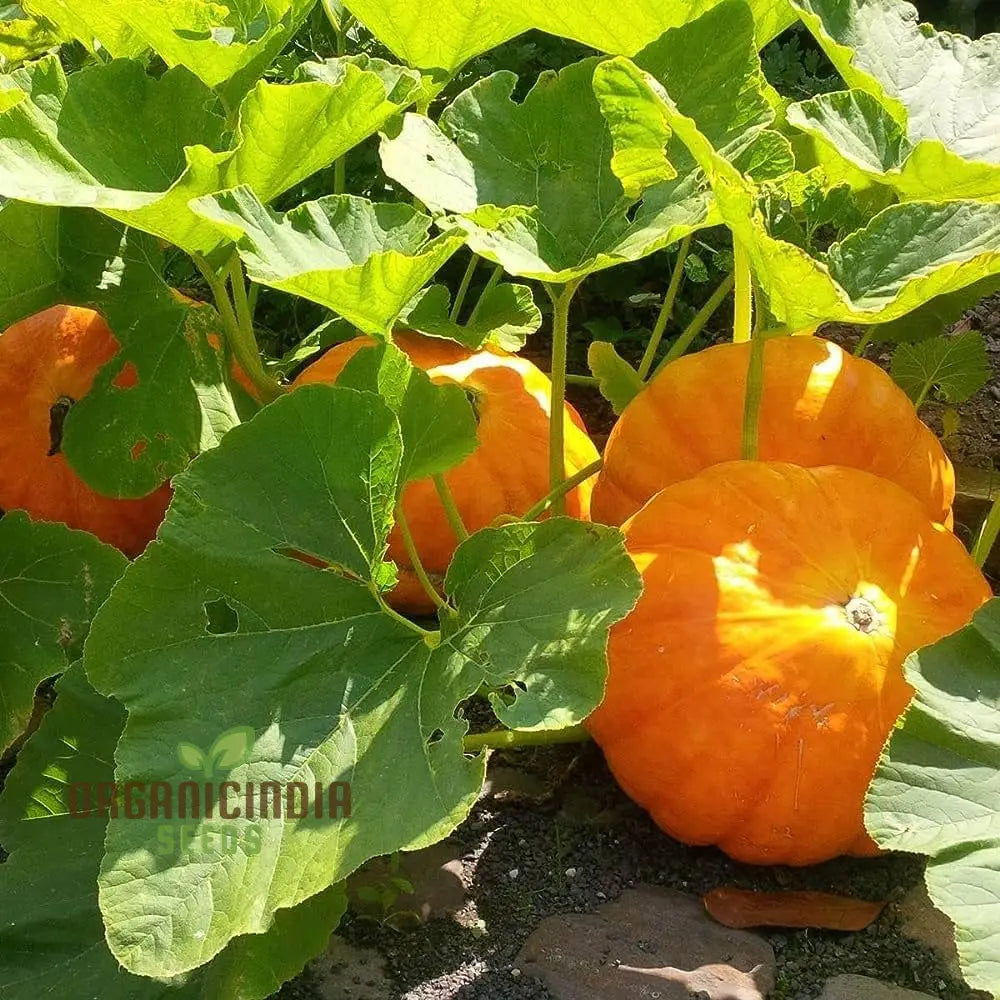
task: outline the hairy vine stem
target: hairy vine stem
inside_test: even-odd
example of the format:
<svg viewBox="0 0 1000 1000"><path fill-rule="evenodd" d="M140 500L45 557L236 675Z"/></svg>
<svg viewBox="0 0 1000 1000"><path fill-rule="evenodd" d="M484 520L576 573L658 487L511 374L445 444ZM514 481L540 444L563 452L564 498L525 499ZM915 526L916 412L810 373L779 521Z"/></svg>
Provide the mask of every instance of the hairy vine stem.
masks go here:
<svg viewBox="0 0 1000 1000"><path fill-rule="evenodd" d="M534 521L551 506L558 498L563 497L592 476L600 472L604 464L604 459L598 459L561 483L558 487L539 501L522 516L521 521Z"/></svg>
<svg viewBox="0 0 1000 1000"><path fill-rule="evenodd" d="M569 310L573 298L581 282L578 278L562 286L544 285L553 303L550 413L549 459L550 477L550 490L555 494L565 479L565 423L564 416L568 343ZM565 514L564 493L554 496L553 505L555 514Z"/></svg>
<svg viewBox="0 0 1000 1000"><path fill-rule="evenodd" d="M434 474L432 478L441 503L443 507L448 521L459 543L463 542L469 537L469 533L464 523L456 502L443 474Z"/></svg>
<svg viewBox="0 0 1000 1000"><path fill-rule="evenodd" d="M681 241L677 260L662 307L638 369L639 378L645 382L650 372L658 349L673 311L684 277L684 266L691 247L693 237L689 235Z"/></svg>
<svg viewBox="0 0 1000 1000"><path fill-rule="evenodd" d="M524 747L586 742L592 738L582 725L559 730L523 731L502 729L484 733L471 734L464 737L463 746L465 753L476 753L484 749L514 749Z"/></svg>
<svg viewBox="0 0 1000 1000"><path fill-rule="evenodd" d="M415 575L426 593L436 607L446 611L451 617L456 614L455 609L442 597L434 586L428 575L420 557L407 519L401 505L398 505L395 514L395 519L398 526Z"/></svg>
<svg viewBox="0 0 1000 1000"><path fill-rule="evenodd" d="M654 371L654 376L660 372L665 366L683 355L717 310L734 287L735 277L734 273L730 273L720 284L689 324L672 345L664 358Z"/></svg>

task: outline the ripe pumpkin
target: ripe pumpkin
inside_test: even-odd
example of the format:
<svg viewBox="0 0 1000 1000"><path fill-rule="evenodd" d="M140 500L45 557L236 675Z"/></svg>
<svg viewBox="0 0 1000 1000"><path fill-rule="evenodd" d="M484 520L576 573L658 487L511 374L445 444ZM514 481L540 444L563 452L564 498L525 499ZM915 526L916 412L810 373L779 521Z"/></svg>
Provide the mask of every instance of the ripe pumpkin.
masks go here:
<svg viewBox="0 0 1000 1000"><path fill-rule="evenodd" d="M115 356L120 346L102 317L91 309L57 305L12 325L0 337L0 489L0 509L23 509L37 520L63 522L72 528L86 530L131 556L139 554L155 534L171 496L167 484L141 499L115 499L96 493L79 478L60 451L63 423L73 404L89 392L98 370ZM135 373L127 365L115 383L124 388L135 383Z"/></svg>
<svg viewBox="0 0 1000 1000"><path fill-rule="evenodd" d="M911 401L883 370L821 338L792 336L769 339L765 346L763 395L759 419L759 459L766 461L784 461L807 467L834 464L863 469L900 484L922 502L931 519L949 524L956 486L953 467L936 436L921 422ZM744 401L751 345L729 343L686 356L666 366L627 407L611 433L605 452L605 464L593 493L593 519L621 525L660 489L691 477L713 464L740 459Z"/></svg>
<svg viewBox="0 0 1000 1000"><path fill-rule="evenodd" d="M437 383L455 382L476 396L479 448L444 475L463 521L470 533L487 526L502 514L521 516L549 492L548 448L550 384L548 377L528 360L494 349L473 352L453 342L404 331L395 333L393 342ZM421 560L435 585L441 582L458 543L432 481L428 478L407 484L401 502ZM433 612L433 605L417 580L397 527L390 536L389 555L400 569L400 581L390 597L394 608L416 614ZM371 337L359 337L331 349L299 375L293 384L334 383L351 357L362 348L376 343ZM565 404L565 468L567 478L598 460L598 454L574 408ZM570 517L589 518L591 480L568 493L565 506Z"/></svg>
<svg viewBox="0 0 1000 1000"><path fill-rule="evenodd" d="M607 697L586 723L622 787L669 834L692 845L717 845L734 858L748 863L806 865L847 853L862 856L878 853L863 826L863 799L885 740L913 693L901 670L905 655L960 628L991 595L987 583L957 538L931 519L918 501L896 484L855 469L831 466L809 469L782 463L735 462L718 465L660 492L624 526L627 549L644 579L644 592L632 614L610 631Z"/></svg>

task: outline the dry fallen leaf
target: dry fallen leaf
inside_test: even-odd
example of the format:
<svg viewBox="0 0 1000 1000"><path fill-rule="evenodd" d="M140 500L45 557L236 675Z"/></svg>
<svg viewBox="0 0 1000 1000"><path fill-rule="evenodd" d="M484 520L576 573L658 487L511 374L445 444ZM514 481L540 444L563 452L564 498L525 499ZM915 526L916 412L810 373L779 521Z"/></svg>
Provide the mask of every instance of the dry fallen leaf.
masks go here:
<svg viewBox="0 0 1000 1000"><path fill-rule="evenodd" d="M726 887L710 891L703 898L705 908L714 919L728 927L743 928L768 926L794 928L816 928L843 931L861 931L877 919L885 906L886 902L874 902L812 891L758 892Z"/></svg>

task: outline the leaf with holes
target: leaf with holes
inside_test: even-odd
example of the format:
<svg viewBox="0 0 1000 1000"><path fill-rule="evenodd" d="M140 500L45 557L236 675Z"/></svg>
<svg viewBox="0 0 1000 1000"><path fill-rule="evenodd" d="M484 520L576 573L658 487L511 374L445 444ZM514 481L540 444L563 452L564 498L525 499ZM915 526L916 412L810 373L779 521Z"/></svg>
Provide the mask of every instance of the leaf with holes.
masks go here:
<svg viewBox="0 0 1000 1000"><path fill-rule="evenodd" d="M43 680L61 673L80 653L91 621L125 567L124 556L87 533L69 530L62 525L32 522L24 512L12 511L0 519L0 707L0 757L25 730L31 716L36 688Z"/></svg>
<svg viewBox="0 0 1000 1000"><path fill-rule="evenodd" d="M866 824L874 839L885 849L923 855L929 858L925 878L931 899L954 923L960 963L969 986L997 995L1000 988L1000 814L1000 599L994 599L978 612L968 627L911 655L905 663L906 678L917 691L913 702L891 737L875 775L866 801Z"/></svg>
<svg viewBox="0 0 1000 1000"><path fill-rule="evenodd" d="M541 328L542 316L529 287L521 284L501 283L485 290L466 322L461 323L451 318L451 297L448 288L442 285L432 285L422 291L408 306L400 318L401 324L424 334L454 340L473 350L477 350L489 344L514 353L521 349L529 336Z"/></svg>
<svg viewBox="0 0 1000 1000"><path fill-rule="evenodd" d="M126 224L161 237L189 251L209 252L221 242L217 231L189 210L188 202L196 196L246 183L266 202L327 165L376 130L415 97L416 75L403 73L392 81L347 59L302 70L302 81L289 84L259 83L241 104L234 134L228 135L224 107L219 97L183 67L171 69L157 79L148 75L141 63L123 60L87 68L66 77L55 57L48 57L7 77L10 105L0 115L0 195L48 205L93 207Z"/></svg>
<svg viewBox="0 0 1000 1000"><path fill-rule="evenodd" d="M462 244L455 235L429 236L431 218L404 204L376 204L358 196L334 195L301 205L284 215L271 212L245 187L196 200L193 207L222 236L235 242L252 280L311 300L334 310L367 333L386 335L411 299Z"/></svg>
<svg viewBox="0 0 1000 1000"><path fill-rule="evenodd" d="M517 682L524 687L502 716L517 725L552 729L580 722L603 694L607 629L630 610L639 592L637 575L617 530L566 519L488 529L473 536L458 549L445 586L457 613L431 634L385 611L375 594L395 577L382 561L398 487L403 438L397 418L377 396L343 387L305 386L264 409L175 479L175 498L156 542L132 565L99 616L86 647L85 664L94 684L123 703L130 715L116 753L118 779L179 781L185 776L175 757L162 751L185 740L206 747L232 726L252 726L256 737L248 760L225 775L232 782L351 783L351 813L232 820L239 834L251 823L260 828L260 852L225 855L203 849L198 835L164 855L156 853L161 821L111 819L101 879L101 903L112 951L127 969L144 975L175 976L207 961L237 935L261 932L275 913L311 897L372 857L431 844L451 832L475 802L484 776L484 760L462 754L466 723L455 716L457 706L487 682L494 688ZM208 607L221 601L231 610L226 630L212 629Z"/></svg>
<svg viewBox="0 0 1000 1000"><path fill-rule="evenodd" d="M58 303L94 308L105 317L120 346L120 352L98 373L93 389L73 406L66 422L61 449L77 473L92 487L110 496L142 497L154 490L201 451L214 446L239 419L220 350L221 322L212 308L181 303L162 278L164 256L156 240L93 211L9 202L0 209L0 256L11 264L0 277L0 324L6 326Z"/></svg>
<svg viewBox="0 0 1000 1000"><path fill-rule="evenodd" d="M919 407L933 390L945 402L961 404L985 386L992 372L983 337L979 332L970 331L954 336L939 336L913 344L902 344L897 347L892 358L891 372L894 379Z"/></svg>
<svg viewBox="0 0 1000 1000"><path fill-rule="evenodd" d="M107 945L98 902L97 879L107 820L97 809L97 796L114 781L112 757L126 717L120 705L94 692L77 663L56 683L57 701L21 752L0 797L0 840L10 855L0 869L0 887L7 898L19 900L0 926L0 990L6 1000L35 1000L40 996L79 998L99 996L107 1000L263 1000L300 971L307 961L324 950L347 905L341 886L332 887L293 910L283 911L264 934L237 939L210 965L182 984L140 979L121 969Z"/></svg>

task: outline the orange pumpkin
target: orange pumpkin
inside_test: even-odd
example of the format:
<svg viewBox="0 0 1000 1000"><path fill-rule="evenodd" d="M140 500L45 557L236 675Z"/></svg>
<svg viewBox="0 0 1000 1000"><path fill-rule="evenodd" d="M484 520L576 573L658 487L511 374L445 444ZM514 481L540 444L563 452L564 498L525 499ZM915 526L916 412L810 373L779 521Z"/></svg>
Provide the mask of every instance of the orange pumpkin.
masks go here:
<svg viewBox="0 0 1000 1000"><path fill-rule="evenodd" d="M457 383L476 396L479 447L467 458L444 475L468 532L484 528L502 514L521 516L549 492L549 447L550 379L528 360L494 349L472 352L456 343L404 331L395 333L393 342L437 383ZM436 585L441 582L458 543L431 479L414 481L406 486L401 503L422 563ZM395 608L415 614L433 612L433 605L417 580L397 527L390 536L389 555L400 569L400 581L390 597ZM360 349L376 342L370 337L360 337L334 347L299 375L294 384L334 383L349 360ZM568 478L599 459L598 454L574 408L565 405L565 471ZM569 493L565 503L569 516L589 518L591 484L589 480Z"/></svg>
<svg viewBox="0 0 1000 1000"><path fill-rule="evenodd" d="M949 524L955 492L954 470L938 439L919 419L911 401L882 369L818 337L771 338L765 345L764 386L759 419L759 459L766 461L784 461L807 467L835 464L862 469L898 483L923 503L930 518ZM621 525L658 491L717 463L739 459L750 344L724 344L681 358L665 367L627 407L611 433L605 452L605 464L593 492L593 519Z"/></svg>
<svg viewBox="0 0 1000 1000"><path fill-rule="evenodd" d="M901 670L905 655L960 628L991 595L986 581L956 537L931 519L918 501L896 484L855 469L831 466L809 469L780 463L736 462L720 464L660 492L624 526L627 548L644 581L644 592L634 612L610 631L607 696L587 724L622 787L668 834L693 845L717 845L740 862L808 865L843 854L868 855L877 853L863 826L863 800L885 740L913 693Z"/></svg>
<svg viewBox="0 0 1000 1000"><path fill-rule="evenodd" d="M0 338L0 509L25 509L34 519L59 522L88 531L131 556L139 554L155 534L171 495L167 484L142 499L114 499L95 492L79 478L60 451L62 425L72 405L88 393L99 369L113 358L120 346L102 317L91 309L57 305L10 326ZM135 381L134 371L127 365L115 383L125 388Z"/></svg>

